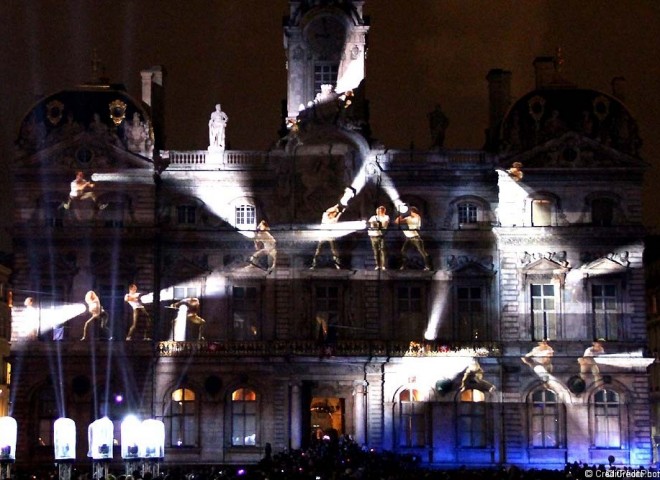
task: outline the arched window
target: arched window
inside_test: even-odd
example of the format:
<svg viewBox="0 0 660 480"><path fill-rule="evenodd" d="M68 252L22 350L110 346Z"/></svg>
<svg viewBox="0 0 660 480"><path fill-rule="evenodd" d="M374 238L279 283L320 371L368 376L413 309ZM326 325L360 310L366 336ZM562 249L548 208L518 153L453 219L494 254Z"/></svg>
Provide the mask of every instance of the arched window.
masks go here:
<svg viewBox="0 0 660 480"><path fill-rule="evenodd" d="M469 389L461 392L458 407L458 430L457 435L459 447L464 448L486 448L489 444L488 425L486 411L485 395L483 391L474 389Z"/></svg>
<svg viewBox="0 0 660 480"><path fill-rule="evenodd" d="M563 446L564 424L564 417L562 411L562 405L559 401L556 393L551 390L543 388L537 390L532 393L529 406L530 412L530 443L532 448L558 448Z"/></svg>
<svg viewBox="0 0 660 480"><path fill-rule="evenodd" d="M194 447L198 446L198 421L197 417L198 410L196 393L188 388L182 387L173 391L170 398L169 418L170 436L170 446L175 447Z"/></svg>
<svg viewBox="0 0 660 480"><path fill-rule="evenodd" d="M592 402L593 416L593 445L597 448L620 448L622 444L621 411L621 405L618 392L608 389L601 389L594 394Z"/></svg>
<svg viewBox="0 0 660 480"><path fill-rule="evenodd" d="M231 399L231 438L232 446L253 446L257 444L257 396L255 391L248 388L240 388L232 392Z"/></svg>
<svg viewBox="0 0 660 480"><path fill-rule="evenodd" d="M419 447L425 445L426 431L426 421L425 416L426 408L426 404L421 401L419 391L412 389L405 389L400 392L397 405L399 421L399 446L404 447Z"/></svg>
<svg viewBox="0 0 660 480"><path fill-rule="evenodd" d="M37 434L36 443L40 446L53 446L53 425L55 420L59 417L58 412L55 394L51 385L47 385L39 391L36 398L37 404Z"/></svg>

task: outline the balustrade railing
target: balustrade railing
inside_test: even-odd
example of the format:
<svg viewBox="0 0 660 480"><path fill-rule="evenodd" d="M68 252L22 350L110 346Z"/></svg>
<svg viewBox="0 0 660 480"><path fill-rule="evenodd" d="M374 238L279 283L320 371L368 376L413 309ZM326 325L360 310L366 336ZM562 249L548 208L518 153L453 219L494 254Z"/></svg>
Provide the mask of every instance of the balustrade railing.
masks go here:
<svg viewBox="0 0 660 480"><path fill-rule="evenodd" d="M424 343L399 341L357 340L347 340L339 341L330 345L321 345L317 342L312 340L288 340L284 341L194 341L190 342L170 341L159 342L157 346L157 354L162 357L174 357L194 355L207 356L264 356L268 355L287 356L317 356L326 357L365 356L418 357L453 356L480 357L500 355L499 347L494 343L445 345L434 342Z"/></svg>

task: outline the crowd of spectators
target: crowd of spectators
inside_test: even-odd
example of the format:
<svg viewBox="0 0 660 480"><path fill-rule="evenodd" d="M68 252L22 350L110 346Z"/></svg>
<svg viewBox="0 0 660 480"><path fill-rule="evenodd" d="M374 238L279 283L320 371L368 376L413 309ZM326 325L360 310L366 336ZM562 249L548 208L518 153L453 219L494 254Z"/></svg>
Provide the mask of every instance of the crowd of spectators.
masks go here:
<svg viewBox="0 0 660 480"><path fill-rule="evenodd" d="M641 467L637 468L612 465L591 465L576 463L567 464L561 469L523 469L513 466L498 466L478 468L459 467L452 469L435 469L421 463L419 458L362 448L346 436L332 441L321 441L304 450L295 450L272 454L268 445L264 458L256 465L242 466L217 466L181 467L163 466L155 477L149 471L143 475L137 470L130 475L110 475L104 480L428 480L541 480L607 478L641 478L653 476L660 478L660 469ZM58 480L57 469L46 474L14 475L16 480ZM90 472L73 471L72 480L94 480ZM612 470L628 470L628 472L612 472Z"/></svg>

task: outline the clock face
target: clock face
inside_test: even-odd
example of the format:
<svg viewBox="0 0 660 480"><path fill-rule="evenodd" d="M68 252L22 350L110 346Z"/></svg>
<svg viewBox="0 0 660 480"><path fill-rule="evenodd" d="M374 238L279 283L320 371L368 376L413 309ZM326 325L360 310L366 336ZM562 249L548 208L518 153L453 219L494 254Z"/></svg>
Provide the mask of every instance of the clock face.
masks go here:
<svg viewBox="0 0 660 480"><path fill-rule="evenodd" d="M306 37L307 41L314 51L321 56L328 57L333 55L337 55L342 51L346 38L346 31L341 21L334 17L330 16L324 16L312 21L308 26L306 30Z"/></svg>

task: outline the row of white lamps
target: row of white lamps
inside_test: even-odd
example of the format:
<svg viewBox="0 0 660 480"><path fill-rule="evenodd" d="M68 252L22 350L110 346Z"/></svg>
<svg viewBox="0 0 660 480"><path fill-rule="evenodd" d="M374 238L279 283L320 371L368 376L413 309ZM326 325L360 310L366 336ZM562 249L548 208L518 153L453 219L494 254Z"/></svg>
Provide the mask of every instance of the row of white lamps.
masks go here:
<svg viewBox="0 0 660 480"><path fill-rule="evenodd" d="M164 458L165 429L162 420L148 419L141 421L133 415L129 415L121 423L121 457L128 463L136 463L140 461L157 461ZM89 445L88 456L96 463L106 463L113 458L114 426L111 420L106 416L91 423L88 428L88 439ZM55 461L59 464L74 462L76 453L76 429L75 422L68 418L59 418L54 423L54 449ZM15 457L17 438L17 422L13 417L0 417L0 480L9 478L8 465L15 461Z"/></svg>

